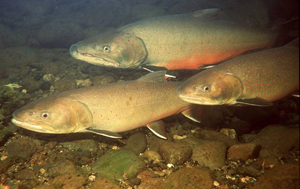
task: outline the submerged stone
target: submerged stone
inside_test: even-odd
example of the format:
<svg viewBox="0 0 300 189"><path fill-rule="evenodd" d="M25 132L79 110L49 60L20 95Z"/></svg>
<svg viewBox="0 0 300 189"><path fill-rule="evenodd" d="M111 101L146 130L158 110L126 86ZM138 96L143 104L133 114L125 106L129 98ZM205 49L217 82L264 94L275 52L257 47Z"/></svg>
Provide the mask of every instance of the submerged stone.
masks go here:
<svg viewBox="0 0 300 189"><path fill-rule="evenodd" d="M113 180L121 180L134 178L140 172L145 168L144 162L133 152L130 150L121 149L119 150L113 150L109 151L102 156L93 164L92 169L93 171L97 173L101 176L108 179Z"/></svg>

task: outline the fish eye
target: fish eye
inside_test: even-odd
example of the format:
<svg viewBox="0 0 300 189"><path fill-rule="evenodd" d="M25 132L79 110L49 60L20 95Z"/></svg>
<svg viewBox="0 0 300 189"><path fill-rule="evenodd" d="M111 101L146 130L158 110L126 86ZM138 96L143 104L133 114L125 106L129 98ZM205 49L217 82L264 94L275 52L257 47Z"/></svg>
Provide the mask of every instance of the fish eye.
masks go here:
<svg viewBox="0 0 300 189"><path fill-rule="evenodd" d="M49 117L49 113L47 112L43 112L41 115L41 117L45 119Z"/></svg>
<svg viewBox="0 0 300 189"><path fill-rule="evenodd" d="M206 85L202 87L202 91L208 93L206 92L210 92L210 86L208 85Z"/></svg>
<svg viewBox="0 0 300 189"><path fill-rule="evenodd" d="M110 46L106 45L104 46L103 47L103 51L105 52L109 52L110 50Z"/></svg>

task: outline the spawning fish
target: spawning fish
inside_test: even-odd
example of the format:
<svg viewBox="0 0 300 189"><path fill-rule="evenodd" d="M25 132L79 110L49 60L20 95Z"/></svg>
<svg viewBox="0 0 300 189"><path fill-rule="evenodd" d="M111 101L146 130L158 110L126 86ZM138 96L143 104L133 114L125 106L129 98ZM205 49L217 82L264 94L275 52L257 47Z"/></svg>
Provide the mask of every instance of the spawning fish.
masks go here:
<svg viewBox="0 0 300 189"><path fill-rule="evenodd" d="M226 16L222 16L219 9L205 9L191 13L158 17L137 22L126 25L112 32L108 32L101 35L78 42L70 47L70 53L72 57L99 66L106 66L120 68L162 67L169 70L182 69L196 69L202 66L213 64L232 58L247 51L269 47L274 43L279 34L266 28L257 28L229 20Z"/></svg>
<svg viewBox="0 0 300 189"><path fill-rule="evenodd" d="M201 105L199 109L192 105L180 99L175 91L183 82L165 82L157 80L159 79L163 80L165 71L161 71L148 74L135 81L128 81L89 87L67 91L44 98L30 103L14 112L12 121L15 125L30 130L43 133L51 133L55 134L62 133L93 132L105 136L113 138L122 138L118 133L131 130L143 126L147 126L155 134L161 138L166 139L166 135L159 120L168 116L182 112L186 116L195 121L200 120L192 117L192 109L201 111Z"/></svg>
<svg viewBox="0 0 300 189"><path fill-rule="evenodd" d="M189 79L178 89L180 98L190 103L206 105L239 104L245 104L257 106L267 106L272 105L272 102L285 97L298 90L299 90L299 38L286 45L281 47L261 51L240 56L227 61L213 68L206 70L195 75Z"/></svg>

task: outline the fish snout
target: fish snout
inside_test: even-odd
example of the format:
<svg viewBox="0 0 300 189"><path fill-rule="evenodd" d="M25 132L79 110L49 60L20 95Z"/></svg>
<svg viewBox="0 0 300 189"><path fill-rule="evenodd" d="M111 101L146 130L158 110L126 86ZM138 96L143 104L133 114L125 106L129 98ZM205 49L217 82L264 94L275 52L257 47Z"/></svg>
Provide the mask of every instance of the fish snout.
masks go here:
<svg viewBox="0 0 300 189"><path fill-rule="evenodd" d="M78 48L77 44L73 44L73 46L72 44L69 50L69 53L73 56L75 52L78 52L77 48L78 50Z"/></svg>

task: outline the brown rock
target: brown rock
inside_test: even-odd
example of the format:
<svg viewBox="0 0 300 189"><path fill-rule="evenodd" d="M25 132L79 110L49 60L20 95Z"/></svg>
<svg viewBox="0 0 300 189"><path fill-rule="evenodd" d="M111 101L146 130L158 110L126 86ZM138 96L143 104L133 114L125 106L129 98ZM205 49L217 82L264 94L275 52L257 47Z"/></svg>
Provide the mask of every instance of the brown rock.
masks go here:
<svg viewBox="0 0 300 189"><path fill-rule="evenodd" d="M55 177L52 181L51 179L50 185L55 186L55 188L69 189L74 188L82 188L86 181L86 178L84 176L75 174L65 174Z"/></svg>
<svg viewBox="0 0 300 189"><path fill-rule="evenodd" d="M146 150L147 144L147 142L145 134L141 133L136 133L132 135L131 135L127 141L127 145L123 148L128 149L134 152L138 155L141 153L142 153Z"/></svg>
<svg viewBox="0 0 300 189"><path fill-rule="evenodd" d="M262 146L262 148L259 155L261 157L282 157L288 155L290 151L295 150L299 150L299 127L292 127L280 125L270 125L261 130L257 135L252 142L253 143L257 144Z"/></svg>
<svg viewBox="0 0 300 189"><path fill-rule="evenodd" d="M261 148L262 147L258 145L253 143L247 143L245 144L237 144L230 147L227 153L227 158L240 159L244 160L256 158L258 157Z"/></svg>
<svg viewBox="0 0 300 189"><path fill-rule="evenodd" d="M257 183L256 183L250 188L253 189L275 189L273 188L280 189L295 189L299 188L299 164L279 164L273 168L266 171L264 175L263 175L259 178Z"/></svg>
<svg viewBox="0 0 300 189"><path fill-rule="evenodd" d="M104 189L120 189L119 185L112 181L108 179L101 177L97 177L97 178L93 183L91 187L91 189L101 189L99 188Z"/></svg>
<svg viewBox="0 0 300 189"><path fill-rule="evenodd" d="M15 179L20 180L31 179L35 179L35 176L33 171L27 168L26 168L22 170L21 170L18 172L14 174L15 178Z"/></svg>
<svg viewBox="0 0 300 189"><path fill-rule="evenodd" d="M45 65L42 70L43 74L50 74L57 75L59 72L59 65L56 63L49 63Z"/></svg>
<svg viewBox="0 0 300 189"><path fill-rule="evenodd" d="M76 88L76 84L75 80L69 79L62 79L54 83L54 88L59 91L63 91L75 89Z"/></svg>
<svg viewBox="0 0 300 189"><path fill-rule="evenodd" d="M34 153L37 149L37 145L35 142L30 139L25 138L21 138L11 142L6 146L6 150L8 153L8 157L11 158L20 158L24 160L29 160L29 159Z"/></svg>
<svg viewBox="0 0 300 189"><path fill-rule="evenodd" d="M189 168L185 167L185 168L179 170L175 172L168 176L159 188L167 189L172 188L182 188L197 189L195 188L207 189L214 188L213 185L213 180L211 176L212 174L210 170L203 168Z"/></svg>
<svg viewBox="0 0 300 189"><path fill-rule="evenodd" d="M159 149L159 152L162 158L168 163L170 163L176 165L180 165L184 163L190 158L192 154L192 150L190 146L188 144L176 142L167 142L163 144L162 145Z"/></svg>
<svg viewBox="0 0 300 189"><path fill-rule="evenodd" d="M205 140L216 140L221 141L225 143L227 147L229 147L236 144L239 144L239 142L230 138L224 134L222 133L210 130L203 130L199 132L198 135L199 138Z"/></svg>
<svg viewBox="0 0 300 189"><path fill-rule="evenodd" d="M194 148L192 157L191 157L193 160L198 162L200 166L205 166L210 168L211 169L215 169L219 168L224 165L225 165L226 157L226 146L223 142L217 141L205 141L203 144L198 146L199 147Z"/></svg>

